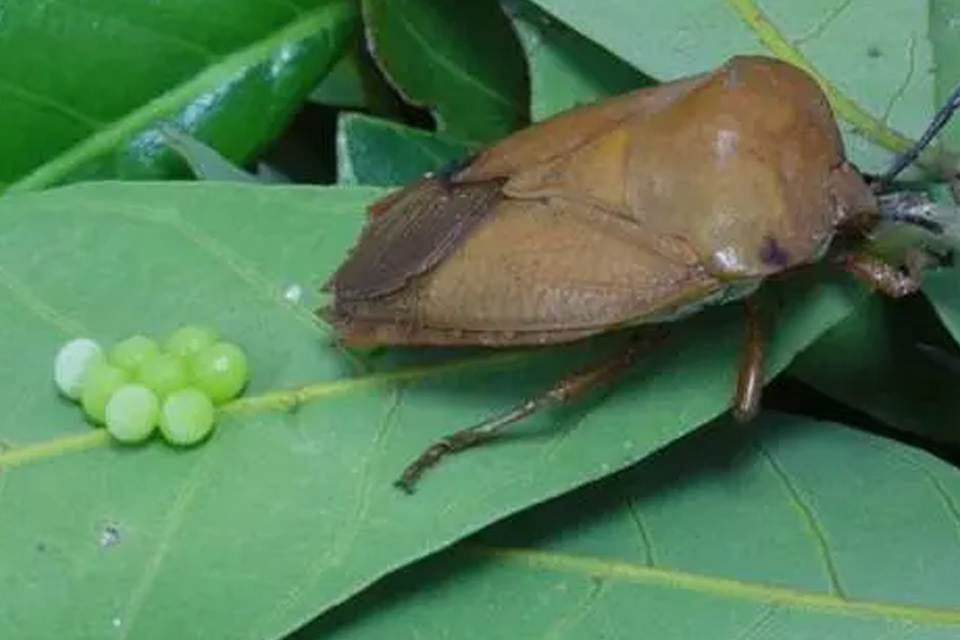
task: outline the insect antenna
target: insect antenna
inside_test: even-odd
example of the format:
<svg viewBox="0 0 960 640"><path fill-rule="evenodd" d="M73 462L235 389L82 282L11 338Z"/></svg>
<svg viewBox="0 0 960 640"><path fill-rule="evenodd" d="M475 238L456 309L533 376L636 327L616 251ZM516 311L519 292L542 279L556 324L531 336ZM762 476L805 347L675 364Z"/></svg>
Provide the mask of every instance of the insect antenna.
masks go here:
<svg viewBox="0 0 960 640"><path fill-rule="evenodd" d="M960 107L960 84L953 91L946 102L937 112L922 136L906 151L899 155L891 166L879 179L877 185L880 189L888 187L895 177L918 158L923 151L933 140L950 120Z"/></svg>

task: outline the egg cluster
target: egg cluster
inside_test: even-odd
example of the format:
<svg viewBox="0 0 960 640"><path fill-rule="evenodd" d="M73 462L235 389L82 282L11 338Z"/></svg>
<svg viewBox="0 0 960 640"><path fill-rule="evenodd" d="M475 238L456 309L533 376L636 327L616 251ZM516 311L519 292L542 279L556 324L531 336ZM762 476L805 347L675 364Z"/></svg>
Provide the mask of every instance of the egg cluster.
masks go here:
<svg viewBox="0 0 960 640"><path fill-rule="evenodd" d="M55 357L54 380L61 393L81 406L84 413L93 424L105 427L116 440L127 443L142 442L158 429L165 440L174 445L187 446L200 442L213 431L216 407L240 395L247 383L249 371L247 355L238 345L221 339L218 331L207 326L190 325L179 328L167 337L163 344L145 335L135 335L122 340L105 350L96 341L86 338L77 338L65 344Z"/></svg>

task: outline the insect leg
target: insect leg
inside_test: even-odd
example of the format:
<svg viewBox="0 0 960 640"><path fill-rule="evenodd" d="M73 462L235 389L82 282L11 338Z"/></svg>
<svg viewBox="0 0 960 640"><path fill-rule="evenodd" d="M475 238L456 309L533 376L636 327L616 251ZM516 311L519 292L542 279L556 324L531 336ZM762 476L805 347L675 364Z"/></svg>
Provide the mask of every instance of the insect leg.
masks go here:
<svg viewBox="0 0 960 640"><path fill-rule="evenodd" d="M896 266L866 253L851 253L840 257L840 267L889 297L902 297L914 293L920 289L921 283L922 271L931 258L924 250L916 249L908 252L903 267Z"/></svg>
<svg viewBox="0 0 960 640"><path fill-rule="evenodd" d="M570 402L597 385L610 381L630 365L652 341L649 335L635 334L627 345L626 349L571 374L558 381L552 388L541 394L524 402L510 410L473 426L453 433L439 440L423 451L419 457L405 469L401 476L394 484L408 493L412 493L414 486L424 472L446 456L481 444L494 438L511 425L542 409Z"/></svg>
<svg viewBox="0 0 960 640"><path fill-rule="evenodd" d="M764 340L761 316L758 303L753 295L745 299L746 315L746 340L742 359L739 367L737 385L733 403L733 415L739 422L746 422L754 418L759 411L762 394L764 373Z"/></svg>

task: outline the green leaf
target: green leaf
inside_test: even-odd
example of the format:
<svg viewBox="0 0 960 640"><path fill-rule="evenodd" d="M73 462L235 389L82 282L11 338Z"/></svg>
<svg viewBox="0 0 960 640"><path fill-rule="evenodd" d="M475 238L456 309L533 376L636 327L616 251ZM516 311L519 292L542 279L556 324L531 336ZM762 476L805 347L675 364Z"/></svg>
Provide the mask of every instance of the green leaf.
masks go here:
<svg viewBox="0 0 960 640"><path fill-rule="evenodd" d="M251 0L126 2L117 0L57 0L41 3L12 3L4 7L0 44L8 54L0 64L0 118L5 132L0 138L0 189L23 190L86 179L158 177L183 174L183 163L167 147L156 126L167 121L209 145L234 162L243 163L282 128L336 58L357 23L357 13L350 0L300 0L296 3L267 3Z"/></svg>
<svg viewBox="0 0 960 640"><path fill-rule="evenodd" d="M952 349L951 338L939 323L926 302L919 297L894 302L873 296L846 319L834 327L812 346L798 357L788 372L818 390L895 428L917 434L927 439L954 445L960 444L960 395L956 392L960 384L960 376L931 358L924 348Z"/></svg>
<svg viewBox="0 0 960 640"><path fill-rule="evenodd" d="M362 6L370 45L379 65L403 95L414 104L432 109L441 133L479 143L492 142L525 125L529 102L529 89L523 50L508 20L495 0L364 0Z"/></svg>
<svg viewBox="0 0 960 640"><path fill-rule="evenodd" d="M925 276L923 288L924 292L930 300L941 320L957 342L960 342L960 267L955 266L950 268L941 269L930 273Z"/></svg>
<svg viewBox="0 0 960 640"><path fill-rule="evenodd" d="M383 191L357 188L311 188L196 182L157 184L100 182L0 198L0 353L0 401L6 408L0 422L1 456L0 629L18 629L17 638L49 638L71 628L73 637L182 638L222 639L276 637L343 601L385 574L461 539L494 521L634 463L726 410L742 343L742 309L722 307L675 326L669 341L642 361L603 397L537 416L504 443L458 455L426 477L416 495L409 497L390 485L407 463L432 440L520 401L551 384L561 372L616 350L622 335L560 348L499 353L438 350L388 350L368 373L334 345L333 338L311 315L321 300L318 287L346 254L363 222L362 208ZM192 450L173 450L156 441L144 447L112 446L103 432L86 427L77 408L58 398L51 381L53 356L67 338L85 334L107 344L136 332L160 337L185 322L212 325L248 352L253 376L247 399L224 410L212 441ZM770 373L782 370L793 356L848 313L865 292L845 279L820 284L790 280L768 290L772 302L783 304L785 319L772 336L768 362Z"/></svg>
<svg viewBox="0 0 960 640"><path fill-rule="evenodd" d="M358 48L352 48L347 50L317 87L310 93L310 101L339 107L363 109L367 103L362 66L363 62L359 55Z"/></svg>
<svg viewBox="0 0 960 640"><path fill-rule="evenodd" d="M550 13L651 76L665 80L713 69L733 54L773 54L816 71L843 123L844 134L852 158L863 171L878 172L886 168L892 158L890 150L900 151L910 142L902 135L919 136L942 101L945 87L959 80L944 48L931 46L934 1L894 4L879 12L870 3L795 2L791 0L731 0L724 2L697 0L680 3L639 3L632 0L608 0L600 12L593 4L574 0L532 0ZM947 21L941 21L940 33L949 29ZM955 133L960 125L950 125Z"/></svg>
<svg viewBox="0 0 960 640"><path fill-rule="evenodd" d="M634 635L652 638L905 638L952 639L960 632L960 554L957 542L960 471L928 454L838 425L768 413L753 430L726 423L715 424L625 473L515 517L448 551L392 577L296 634L292 640L444 637L498 639L545 637L592 638L622 637L624 629L643 631Z"/></svg>
<svg viewBox="0 0 960 640"><path fill-rule="evenodd" d="M929 0L929 37L933 58L936 62L934 73L934 86L936 104L944 104L960 82L960 41L956 36L956 21L960 11L960 0ZM953 149L960 149L960 127L956 123L946 128L940 136L941 140Z"/></svg>
<svg viewBox="0 0 960 640"><path fill-rule="evenodd" d="M436 171L450 163L464 158L476 149L475 145L394 123L390 121L357 114L348 114L341 115L338 123L337 144L338 179L341 184L360 184L390 186L402 185L430 171Z"/></svg>
<svg viewBox="0 0 960 640"><path fill-rule="evenodd" d="M627 63L553 18L527 1L513 2L512 13L513 21L526 51L531 80L531 118L538 121L560 112L607 97L656 83Z"/></svg>

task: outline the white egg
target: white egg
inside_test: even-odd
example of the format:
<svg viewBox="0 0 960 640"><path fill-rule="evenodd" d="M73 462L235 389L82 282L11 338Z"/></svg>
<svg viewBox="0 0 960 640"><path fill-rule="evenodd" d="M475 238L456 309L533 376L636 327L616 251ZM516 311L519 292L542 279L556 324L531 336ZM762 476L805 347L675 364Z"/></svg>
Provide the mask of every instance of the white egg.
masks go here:
<svg viewBox="0 0 960 640"><path fill-rule="evenodd" d="M61 393L73 400L78 400L81 395L84 376L92 364L103 359L103 351L99 344L93 340L85 338L78 338L67 343L60 349L55 358L54 369L54 381Z"/></svg>

